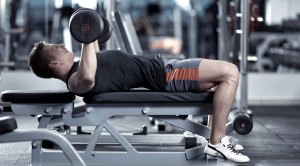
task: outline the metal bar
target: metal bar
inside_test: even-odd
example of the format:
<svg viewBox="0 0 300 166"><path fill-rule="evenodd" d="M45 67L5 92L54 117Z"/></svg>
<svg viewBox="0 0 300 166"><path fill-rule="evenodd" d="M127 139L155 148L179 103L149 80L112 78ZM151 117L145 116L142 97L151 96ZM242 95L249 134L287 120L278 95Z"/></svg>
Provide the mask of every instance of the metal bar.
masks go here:
<svg viewBox="0 0 300 166"><path fill-rule="evenodd" d="M197 35L198 37L197 32L197 14L195 10L191 9L189 12L190 19L189 22L189 58L196 58L197 56Z"/></svg>
<svg viewBox="0 0 300 166"><path fill-rule="evenodd" d="M125 116L134 115L149 115L147 116L154 115L207 115L212 114L212 103L201 103L203 104L198 104L194 106L169 106L171 105L165 106L153 106L147 107L142 105L138 106L121 104L117 106L103 106L100 104L86 105L93 110L81 117L73 118L71 111L63 115L63 120L66 125L75 126L79 124L82 126L87 126L102 125L106 120L112 116L119 115L127 115Z"/></svg>
<svg viewBox="0 0 300 166"><path fill-rule="evenodd" d="M248 43L249 23L249 1L247 0L241 0L241 11L242 15L241 24L242 33L241 36L240 45L241 51L240 49L241 57L240 67L241 79L241 91L240 108L241 110L245 110L245 112L248 108L248 89L247 91L248 85L247 86L248 81L247 70L247 65L248 59L247 61L248 53Z"/></svg>
<svg viewBox="0 0 300 166"><path fill-rule="evenodd" d="M159 119L165 122L191 132L195 134L197 134L206 138L209 138L211 134L211 130L207 127L203 125L199 124L187 119L184 120L177 116L157 116L153 115L155 116L150 116L156 119Z"/></svg>
<svg viewBox="0 0 300 166"><path fill-rule="evenodd" d="M42 161L41 146L41 141L39 140L34 140L36 139L32 140L32 154L31 152L32 160L32 165L42 165ZM39 123L38 128L43 128L43 129L47 128L52 116L48 115L43 115Z"/></svg>
<svg viewBox="0 0 300 166"><path fill-rule="evenodd" d="M176 5L173 10L173 14L174 18L173 16L174 28L174 34L175 38L180 39L178 40L182 41L182 12L180 8L181 7L179 7Z"/></svg>
<svg viewBox="0 0 300 166"><path fill-rule="evenodd" d="M6 21L6 0L0 0L0 31L5 31L6 27L4 26L7 25L5 19Z"/></svg>
<svg viewBox="0 0 300 166"><path fill-rule="evenodd" d="M45 41L48 41L49 37L48 38L49 30L49 0L45 0Z"/></svg>
<svg viewBox="0 0 300 166"><path fill-rule="evenodd" d="M6 30L10 28L9 27L5 27L5 32L4 31L5 37L5 51L4 55L3 60L4 63L8 63L9 62L9 58L11 53L10 48L12 47L10 46L11 40L10 42L11 38L11 34L7 31ZM8 70L8 67L4 67L3 70Z"/></svg>
<svg viewBox="0 0 300 166"><path fill-rule="evenodd" d="M97 143L103 129L103 125L99 126L97 126L93 133L91 139L90 137L89 143L86 148L84 154L87 155L91 154L91 153L94 149Z"/></svg>
<svg viewBox="0 0 300 166"><path fill-rule="evenodd" d="M114 11L113 14L114 18L116 22L122 38L124 43L123 43L125 47L127 53L129 53L133 54L133 51L130 45L129 36L131 35L127 33L125 28L121 13L118 11Z"/></svg>
<svg viewBox="0 0 300 166"><path fill-rule="evenodd" d="M108 0L106 12L106 17L109 22L112 23L113 18L112 17L112 11L114 11L116 7L116 0ZM111 39L110 38L107 42L106 47L107 50L114 49L115 47L114 41Z"/></svg>
<svg viewBox="0 0 300 166"><path fill-rule="evenodd" d="M121 146L125 148L127 152L135 154L137 153L137 151L123 136L116 130L111 126L109 121L108 121L104 124L104 128L119 142Z"/></svg>
<svg viewBox="0 0 300 166"><path fill-rule="evenodd" d="M139 152L134 155L129 155L125 152L114 152L108 151L110 152L104 151L106 152L97 152L92 156L83 157L88 165L92 165L119 166L128 166L147 165L151 165L156 166L154 165L167 166L192 166L207 165L207 161L205 155L202 155L191 160L187 160L186 151L160 151L152 152L154 151L146 152ZM47 151L45 155L46 157L42 160L48 165L66 165L67 161L65 157L61 152L57 152ZM212 164L213 165L217 165L217 160L213 160L213 163L209 163L208 165ZM53 161L53 159L54 158L57 160Z"/></svg>
<svg viewBox="0 0 300 166"><path fill-rule="evenodd" d="M226 17L227 17L227 1L229 0L219 0L218 3L218 17L219 23L218 34L218 59L228 61L229 49L229 31L228 29Z"/></svg>
<svg viewBox="0 0 300 166"><path fill-rule="evenodd" d="M181 134L165 134L167 133L159 134L153 134L153 133L146 135L133 135L132 132L121 132L122 136L123 137L131 144L135 146L136 145L143 145L154 146L159 145L163 146L172 145L183 145L184 143L184 136L181 132ZM76 135L70 134L65 134L67 135L63 135L74 145L87 144L91 138L91 134ZM97 143L98 144L116 144L118 143L110 134L106 132L102 132L100 138Z"/></svg>
<svg viewBox="0 0 300 166"><path fill-rule="evenodd" d="M86 164L85 163L70 143L66 138L56 132L45 129L37 129L39 130L25 131L16 131L9 133L1 135L0 136L0 142L4 143L11 142L21 142L31 140L39 140L39 141L43 140L47 140L53 142L61 148L68 159L72 164L73 165L80 165L85 166Z"/></svg>

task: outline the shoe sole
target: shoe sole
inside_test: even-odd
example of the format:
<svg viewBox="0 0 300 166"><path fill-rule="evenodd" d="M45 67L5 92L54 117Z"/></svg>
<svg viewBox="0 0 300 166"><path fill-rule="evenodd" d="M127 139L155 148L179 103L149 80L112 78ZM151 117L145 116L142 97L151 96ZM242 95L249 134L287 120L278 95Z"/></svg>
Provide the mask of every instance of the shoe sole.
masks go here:
<svg viewBox="0 0 300 166"><path fill-rule="evenodd" d="M248 161L235 161L231 159L226 159L218 152L212 149L207 146L206 146L204 150L204 153L208 154L207 155L207 159L212 159L214 158L221 159L221 161L229 160L230 161L237 163L246 163L250 162L250 160Z"/></svg>

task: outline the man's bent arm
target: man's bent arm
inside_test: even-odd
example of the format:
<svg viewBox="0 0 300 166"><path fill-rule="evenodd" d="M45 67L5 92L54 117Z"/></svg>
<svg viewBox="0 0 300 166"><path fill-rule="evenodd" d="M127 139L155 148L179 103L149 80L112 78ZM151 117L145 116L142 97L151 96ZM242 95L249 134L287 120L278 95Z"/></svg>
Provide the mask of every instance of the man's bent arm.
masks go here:
<svg viewBox="0 0 300 166"><path fill-rule="evenodd" d="M87 44L83 44L81 54L81 58L80 63L77 70L70 78L68 84L71 91L77 94L81 94L86 92L93 88L93 87L95 83L95 76L97 68L97 60L96 56L95 43L91 43Z"/></svg>

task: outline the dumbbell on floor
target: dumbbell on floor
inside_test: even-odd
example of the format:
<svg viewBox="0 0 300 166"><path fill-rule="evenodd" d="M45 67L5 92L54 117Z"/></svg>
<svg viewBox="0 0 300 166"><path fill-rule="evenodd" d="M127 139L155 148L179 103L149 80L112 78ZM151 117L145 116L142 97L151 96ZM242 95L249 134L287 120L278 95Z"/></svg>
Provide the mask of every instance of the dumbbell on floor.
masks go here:
<svg viewBox="0 0 300 166"><path fill-rule="evenodd" d="M229 116L228 117L229 122L226 126L226 132L227 134L234 130L238 133L242 135L246 135L246 134L250 133L253 128L252 112L249 110L247 111L234 111L230 112Z"/></svg>
<svg viewBox="0 0 300 166"><path fill-rule="evenodd" d="M110 37L112 33L112 29L107 19L101 16L95 11L91 9L83 8L82 8L75 11L70 18L69 24L70 28L71 35L72 35L74 39L81 43L90 43L98 39L99 44L103 44L107 42Z"/></svg>

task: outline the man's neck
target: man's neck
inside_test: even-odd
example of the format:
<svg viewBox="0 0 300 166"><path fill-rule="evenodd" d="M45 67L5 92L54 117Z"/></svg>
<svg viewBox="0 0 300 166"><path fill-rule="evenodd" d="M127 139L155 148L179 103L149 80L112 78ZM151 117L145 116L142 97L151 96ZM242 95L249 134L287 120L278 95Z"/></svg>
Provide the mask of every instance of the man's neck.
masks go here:
<svg viewBox="0 0 300 166"><path fill-rule="evenodd" d="M62 77L60 79L64 82L66 83L68 78L68 75L74 63L74 60L73 62L66 64L66 67L64 72L62 73Z"/></svg>

